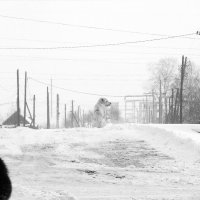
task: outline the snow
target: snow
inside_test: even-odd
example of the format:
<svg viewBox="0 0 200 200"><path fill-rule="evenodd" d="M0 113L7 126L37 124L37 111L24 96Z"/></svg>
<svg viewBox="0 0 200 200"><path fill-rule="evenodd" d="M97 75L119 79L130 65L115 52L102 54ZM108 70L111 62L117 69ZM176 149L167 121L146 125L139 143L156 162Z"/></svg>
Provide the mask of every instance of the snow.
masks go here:
<svg viewBox="0 0 200 200"><path fill-rule="evenodd" d="M153 124L151 126L150 137L154 140L153 144L162 148L162 152L173 155L176 159L188 161L188 160L192 160L194 161L200 159L199 157L200 147L200 133L198 133L199 128L200 130L200 125L194 124L196 125L182 124L183 125L177 124L172 125L162 124L163 125L155 124L157 125ZM151 137L153 135L156 137Z"/></svg>
<svg viewBox="0 0 200 200"><path fill-rule="evenodd" d="M199 199L200 193L200 135L200 125L167 125L151 124L147 125L137 124L123 124L115 125L109 124L101 129L93 128L56 129L46 130L47 129L34 130L26 128L0 129L0 155L6 162L8 166L13 185L13 191L11 200L20 200L24 199L35 200L74 200L72 199L81 200L129 200L158 200L163 199L168 200L177 199L190 200L195 200Z"/></svg>

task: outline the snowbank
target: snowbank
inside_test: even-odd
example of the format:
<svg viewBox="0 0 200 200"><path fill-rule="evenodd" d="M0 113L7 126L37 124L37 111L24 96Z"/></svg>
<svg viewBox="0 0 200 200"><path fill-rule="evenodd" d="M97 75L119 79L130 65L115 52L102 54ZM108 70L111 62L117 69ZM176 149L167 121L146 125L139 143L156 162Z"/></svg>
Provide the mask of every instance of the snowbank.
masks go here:
<svg viewBox="0 0 200 200"><path fill-rule="evenodd" d="M182 125L178 124L151 124L147 125L141 124L124 124L116 125L108 124L107 126L101 129L95 128L86 128L64 129L57 129L45 130L47 129L36 130L25 128L8 129L4 128L0 128L0 154L13 154L11 155L23 154L23 149L30 146L37 149L38 146L45 148L51 148L53 145L55 151L60 154L69 154L73 156L77 153L73 151L73 146L76 146L76 152L78 147L80 147L80 154L90 157L98 157L99 155L92 154L88 152L83 152L82 149L86 146L95 147L97 143L114 140L118 138L131 139L143 139L148 141L153 146L155 146L165 153L180 159L198 160L200 157L200 133L197 132L200 130L200 125L196 125L186 124Z"/></svg>
<svg viewBox="0 0 200 200"><path fill-rule="evenodd" d="M196 124L149 124L147 125L128 125L129 129L136 127L138 128L136 129L141 131L140 136L141 138L142 136L144 140L146 140L161 151L166 154L176 158L176 159L181 160L185 162L192 161L190 162L200 161L200 133L198 133L198 130L200 130L200 125Z"/></svg>
<svg viewBox="0 0 200 200"><path fill-rule="evenodd" d="M35 200L46 199L50 200L57 199L71 200L76 199L67 192L69 192L75 195L77 199L116 199L131 199L131 196L137 199L171 199L177 195L184 198L177 199L194 199L184 196L187 194L192 196L198 190L200 182L199 171L200 162L198 162L200 157L200 134L196 131L200 130L200 125L165 125L151 124L147 125L135 124L121 124L115 125L109 124L101 129L93 128L55 129L48 130L44 129L36 130L21 127L13 129L0 128L0 156L4 158L8 166L13 183L13 193L12 198L16 200L25 199ZM146 195L144 192L144 187L146 187ZM158 184L162 189L158 189ZM178 187L181 191L176 191ZM122 195L127 195L123 198Z"/></svg>
<svg viewBox="0 0 200 200"><path fill-rule="evenodd" d="M194 162L200 162L200 124L129 124L113 125L109 124L103 129L108 131L109 130L116 134L116 131L123 133L126 138L138 139L142 139L146 141L158 149L162 152L175 158L186 163L189 161Z"/></svg>

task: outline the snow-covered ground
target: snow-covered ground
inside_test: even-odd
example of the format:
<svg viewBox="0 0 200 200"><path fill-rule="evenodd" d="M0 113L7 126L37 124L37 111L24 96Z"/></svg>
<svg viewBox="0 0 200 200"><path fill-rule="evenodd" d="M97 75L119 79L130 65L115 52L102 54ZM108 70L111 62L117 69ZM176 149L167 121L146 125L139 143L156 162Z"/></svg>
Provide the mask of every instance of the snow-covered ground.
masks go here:
<svg viewBox="0 0 200 200"><path fill-rule="evenodd" d="M60 129L48 130L34 130L26 128L6 129L4 128L0 129L0 155L6 162L8 166L13 184L13 192L11 200L67 200L71 199L84 200L171 200L200 200L200 132L200 125L142 125L124 124L122 125L108 125L104 128L100 129L92 128Z"/></svg>

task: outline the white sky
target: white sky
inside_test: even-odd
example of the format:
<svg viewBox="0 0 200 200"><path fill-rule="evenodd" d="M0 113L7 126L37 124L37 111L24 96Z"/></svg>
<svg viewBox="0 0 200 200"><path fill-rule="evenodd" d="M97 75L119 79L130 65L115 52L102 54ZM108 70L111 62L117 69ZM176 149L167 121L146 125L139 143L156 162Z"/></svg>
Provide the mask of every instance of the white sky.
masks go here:
<svg viewBox="0 0 200 200"><path fill-rule="evenodd" d="M117 46L73 49L47 50L0 50L0 88L1 94L0 104L2 103L15 101L16 95L16 69L19 68L20 72L20 77L23 78L25 69L29 76L44 82L50 82L51 77L54 79L52 84L65 88L91 93L115 95L141 94L146 91L146 81L149 75L148 67L149 63L157 62L160 58L173 57L180 61L183 54L198 65L200 62L200 36L189 36L196 39L179 38L167 40ZM0 15L4 15L18 17L52 21L70 24L125 30L144 33L151 33L167 35L175 35L191 33L195 32L200 29L199 21L200 17L199 9L200 5L199 0L170 0L166 1L156 0L131 0L94 0L38 1L16 1L0 1ZM123 32L99 30L43 23L12 19L0 17L0 48L5 47L45 47L68 46L113 43L151 39L163 37L144 34L138 34ZM83 109L91 108L99 97L76 94L56 89L54 89L54 104L55 102L55 94L59 92L62 104L66 102L70 111L70 100L74 99L76 105L81 105ZM45 110L46 86L34 82L29 79L28 88L28 98L31 98L33 94L36 94L38 111L39 110L45 114ZM0 106L1 112L11 109L10 106ZM23 80L21 80L21 103L23 99ZM112 101L121 101L124 99L107 98Z"/></svg>

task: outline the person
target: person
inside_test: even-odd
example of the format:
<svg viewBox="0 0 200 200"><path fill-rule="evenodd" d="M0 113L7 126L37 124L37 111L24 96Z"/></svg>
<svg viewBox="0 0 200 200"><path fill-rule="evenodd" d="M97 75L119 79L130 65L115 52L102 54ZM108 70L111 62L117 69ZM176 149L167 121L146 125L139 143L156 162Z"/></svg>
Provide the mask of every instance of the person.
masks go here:
<svg viewBox="0 0 200 200"><path fill-rule="evenodd" d="M8 200L10 198L12 190L12 186L7 167L3 160L3 159L0 158L0 200Z"/></svg>

